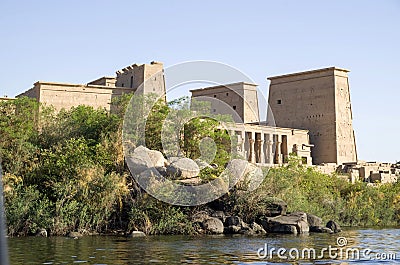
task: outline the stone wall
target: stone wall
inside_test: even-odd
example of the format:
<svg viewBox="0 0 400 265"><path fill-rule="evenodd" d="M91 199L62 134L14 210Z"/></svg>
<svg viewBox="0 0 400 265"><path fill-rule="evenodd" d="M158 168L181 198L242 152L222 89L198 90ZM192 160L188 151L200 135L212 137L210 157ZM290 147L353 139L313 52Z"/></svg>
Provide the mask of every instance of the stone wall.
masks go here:
<svg viewBox="0 0 400 265"><path fill-rule="evenodd" d="M252 123L260 121L257 90L257 85L243 82L236 83L191 90L193 100L196 99L203 98L200 100L207 100L211 102L211 109L214 114L231 114L233 109L238 115L237 119L234 116L236 122ZM220 101L225 102L229 107L223 105Z"/></svg>
<svg viewBox="0 0 400 265"><path fill-rule="evenodd" d="M123 94L132 92L132 89L120 88L113 88L104 86L72 84L48 82L39 81L35 83L33 88L17 96L19 97L24 96L35 98L40 102L54 107L56 111L60 111L62 109L69 109L74 106L83 105L91 106L95 108L102 108L109 111L111 106L110 104L112 99Z"/></svg>
<svg viewBox="0 0 400 265"><path fill-rule="evenodd" d="M117 77L102 77L90 82L86 85L80 84L75 84L39 81L34 84L34 87L19 95L17 97L25 96L33 98L44 104L53 106L58 111L62 109L69 109L74 106L83 105L91 106L95 108L101 108L110 111L112 99L121 95L134 92L145 82L142 88L144 93L154 93L165 96L165 83L163 71L163 63L151 62L151 64L133 65L125 68L117 72Z"/></svg>

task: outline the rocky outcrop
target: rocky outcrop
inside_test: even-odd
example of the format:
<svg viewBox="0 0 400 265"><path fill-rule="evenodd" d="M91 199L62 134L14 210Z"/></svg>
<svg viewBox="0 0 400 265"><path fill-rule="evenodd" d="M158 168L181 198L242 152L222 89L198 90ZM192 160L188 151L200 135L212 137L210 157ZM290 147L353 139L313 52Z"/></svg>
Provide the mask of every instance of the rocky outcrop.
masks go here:
<svg viewBox="0 0 400 265"><path fill-rule="evenodd" d="M210 214L206 211L198 212L192 216L192 221L196 228L199 234L236 234L257 235L261 235L266 234L266 231L258 224L254 222L249 225L243 221L240 217L236 216L227 216L221 211L215 211Z"/></svg>
<svg viewBox="0 0 400 265"><path fill-rule="evenodd" d="M325 227L322 226L322 219L319 217L312 214L301 212L293 212L293 213L271 217L264 218L261 222L262 225L265 230L270 233L280 233L299 234L311 232L322 233L336 233L341 232L341 228L337 223L333 221L329 221Z"/></svg>
<svg viewBox="0 0 400 265"><path fill-rule="evenodd" d="M314 227L321 226L322 224L322 218L319 217L315 215L307 213L307 221L310 227Z"/></svg>
<svg viewBox="0 0 400 265"><path fill-rule="evenodd" d="M333 221L329 221L324 228L321 218L317 216L303 212L299 212L287 213L287 203L277 198L268 198L262 197L257 202L257 212L254 214L256 222L246 223L238 216L229 216L224 213L231 210L225 205L220 205L216 209L221 211L215 211L208 207L207 211L198 212L192 216L192 221L197 232L205 234L238 234L255 235L269 233L284 233L299 234L311 232L326 233L337 233L341 231L340 225ZM199 159L194 160L183 157L170 157L167 161L161 152L152 150L142 146L135 148L132 154L126 157L127 163L132 173L137 175L141 184L149 184L150 178L153 185L163 185L164 180L161 176L189 185L196 185L202 182L198 176L202 168L215 169L217 165L211 165L206 162ZM263 178L262 170L255 165L240 159L233 159L227 164L225 176L229 177L228 181L230 187L239 182L237 187L240 192L250 191L258 187ZM131 237L143 236L142 232L138 231L134 231ZM74 238L80 236L72 235ZM211 204L216 205L215 201Z"/></svg>
<svg viewBox="0 0 400 265"><path fill-rule="evenodd" d="M176 157L172 157L168 159L169 164L166 168L166 172L168 176L174 179L188 179L193 178L199 175L200 171L200 169L198 165L192 159L186 158Z"/></svg>
<svg viewBox="0 0 400 265"><path fill-rule="evenodd" d="M139 146L134 149L133 153L126 157L126 161L132 174L142 177L161 176L166 177L172 180L179 180L185 184L199 184L202 180L196 176L200 174L200 169L197 163L191 159L182 157L170 157L167 161L161 152L149 149L143 146ZM214 168L210 165L206 164L207 167ZM145 180L143 180L145 184Z"/></svg>
<svg viewBox="0 0 400 265"><path fill-rule="evenodd" d="M225 228L224 233L229 234L235 234L256 235L261 235L266 234L266 231L258 224L254 222L253 221L250 225L244 222L240 217L236 216L228 216L226 219L225 224Z"/></svg>
<svg viewBox="0 0 400 265"><path fill-rule="evenodd" d="M207 234L222 234L224 231L224 226L221 220L215 217L210 217L206 219L205 219L203 223L202 222L203 227Z"/></svg>
<svg viewBox="0 0 400 265"><path fill-rule="evenodd" d="M151 168L162 168L168 164L161 152L149 149L143 146L138 146L140 147L135 148L132 154L126 157L126 161L130 169L132 174L138 175L147 170Z"/></svg>
<svg viewBox="0 0 400 265"><path fill-rule="evenodd" d="M255 222L254 222L250 224L251 232L249 233L259 235L263 235L267 233L263 227Z"/></svg>
<svg viewBox="0 0 400 265"><path fill-rule="evenodd" d="M219 218L210 216L208 212L206 211L201 211L196 213L192 216L191 220L197 231L197 233L202 234L222 234L224 230L224 226L222 221Z"/></svg>
<svg viewBox="0 0 400 265"><path fill-rule="evenodd" d="M210 215L213 217L215 217L219 219L224 223L226 219L226 216L224 212L222 211L215 211Z"/></svg>
<svg viewBox="0 0 400 265"><path fill-rule="evenodd" d="M286 215L282 215L274 217L266 218L262 223L264 229L269 232L276 233L283 233L300 234L309 232L309 225L307 221L307 214L303 212L296 212Z"/></svg>
<svg viewBox="0 0 400 265"><path fill-rule="evenodd" d="M285 201L277 199L273 199L275 200L270 200L266 202L265 203L265 208L267 212L268 216L272 217L282 215L286 215L287 209L287 204Z"/></svg>
<svg viewBox="0 0 400 265"><path fill-rule="evenodd" d="M333 231L335 233L341 232L342 230L338 223L332 220L330 220L326 225L326 227Z"/></svg>
<svg viewBox="0 0 400 265"><path fill-rule="evenodd" d="M330 228L319 226L313 226L315 227L310 227L310 232L323 233L328 233L332 234L334 233Z"/></svg>

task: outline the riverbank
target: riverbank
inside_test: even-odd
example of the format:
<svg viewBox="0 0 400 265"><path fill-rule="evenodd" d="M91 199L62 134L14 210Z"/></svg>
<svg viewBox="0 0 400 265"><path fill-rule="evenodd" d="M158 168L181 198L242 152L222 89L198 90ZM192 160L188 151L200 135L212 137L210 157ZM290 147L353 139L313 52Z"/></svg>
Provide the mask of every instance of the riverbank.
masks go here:
<svg viewBox="0 0 400 265"><path fill-rule="evenodd" d="M128 98L113 102L117 111L114 115L104 111L82 106L57 113L26 98L20 98L9 102L0 102L3 113L0 117L0 133L3 137L0 146L2 161L5 201L8 231L9 236L23 236L36 234L38 230L45 230L50 236L65 235L71 232L86 233L107 233L111 231L124 231L127 235L134 231L142 231L147 235L196 234L197 224L192 220L195 214L202 211L222 211L225 216L236 216L249 226L254 222L260 225L263 217L271 217L276 203L282 201L287 203L287 212L296 212L300 211L313 214L322 218L324 224L333 219L343 226L381 226L398 225L400 221L400 183L378 185L373 188L362 182L352 184L334 176L326 175L304 166L297 159L291 159L289 163L269 170L260 186L255 191L248 191L240 183L222 197L206 205L191 207L180 207L161 202L153 198L140 188L132 177L124 159L121 136L123 114ZM154 111L148 130L149 147L157 151L160 146L159 136L161 123L169 110L164 104ZM215 161L215 169L207 168L202 174L204 182L219 175L227 160L225 141L219 140L218 146L220 154ZM196 121L190 129L200 129L199 136L210 135L224 139L227 135L211 133L217 124L211 122L205 127ZM195 147L199 143L191 141L188 145L192 154L199 152Z"/></svg>
<svg viewBox="0 0 400 265"><path fill-rule="evenodd" d="M79 224L61 229L55 225L63 222L55 223L55 219L50 212L36 211L24 216L30 223L19 223L25 225L21 233L10 234L11 236L28 235L35 235L38 229L45 229L49 236L67 235L71 232L77 232L83 235L88 234L109 234L116 230L120 234L129 235L134 231L141 231L148 235L173 235L180 234L189 235L218 233L263 234L263 232L253 232L256 225L260 225L265 230L265 222L268 218L282 214L301 211L319 216L323 228L329 220L335 220L342 226L350 227L371 226L394 226L399 224L398 205L399 184L388 184L372 187L362 183L351 184L333 176L324 175L311 169L302 166L294 162L278 168L270 169L265 179L259 188L252 192L247 192L241 189L234 189L219 199L206 205L194 207L182 207L174 206L158 201L144 192L138 187L128 189L128 193L122 198L121 207L117 212L119 216L119 222L111 222L113 216L111 212L103 221L107 226L87 226L83 228ZM28 196L19 194L14 201L10 201L8 196L6 201L29 208L44 202L32 200ZM208 232L203 222L211 217L214 223L219 223L215 233L212 228ZM12 229L17 224L12 222L17 216L11 216L7 223ZM9 210L17 209L12 205L8 205L8 215L15 213ZM32 216L41 217L45 216L49 219L33 219ZM42 226L43 221L47 221L48 226ZM291 229L283 232L294 233ZM299 221L305 218L300 216ZM22 197L23 201L16 199ZM219 219L221 223L214 220Z"/></svg>

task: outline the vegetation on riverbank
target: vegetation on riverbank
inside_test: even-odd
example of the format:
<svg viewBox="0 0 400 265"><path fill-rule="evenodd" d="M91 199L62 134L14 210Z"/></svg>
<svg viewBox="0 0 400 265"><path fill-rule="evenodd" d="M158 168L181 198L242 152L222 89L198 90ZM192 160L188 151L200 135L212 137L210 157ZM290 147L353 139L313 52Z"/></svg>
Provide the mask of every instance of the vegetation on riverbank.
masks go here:
<svg viewBox="0 0 400 265"><path fill-rule="evenodd" d="M27 235L32 234L39 228L45 228L53 235L64 235L70 231L83 231L104 233L114 230L130 231L141 230L149 234L192 234L194 230L190 218L193 213L208 207L215 207L216 203L228 214L241 215L246 222L254 221L265 211L270 201L276 199L287 201L290 212L299 210L316 214L325 220L332 219L338 220L342 225L363 226L377 225L382 226L400 224L400 183L380 185L372 188L364 183L351 184L335 176L328 176L301 165L300 161L294 158L285 166L270 169L261 186L253 192L246 192L239 186L212 204L198 207L175 207L156 200L140 189L132 178L124 162L121 140L121 133L124 109L129 99L125 96L113 102L114 114L84 106L80 106L67 111L56 113L51 109L27 98L22 98L11 101L0 102L0 157L2 161L3 177L8 231L11 236ZM152 121L148 126L150 148L159 149L161 145L157 138L160 134L161 121L168 113L168 106L160 104L150 117ZM207 131L215 131L216 122L210 122L205 129L197 119L186 130L192 134L198 129L198 135L207 135ZM187 152L195 156L199 154L194 138L181 142ZM219 150L224 150L215 162L222 166L226 161L226 152L230 150L221 148L227 141L221 140ZM224 139L224 135L216 133L214 137ZM173 104L182 104L178 101Z"/></svg>

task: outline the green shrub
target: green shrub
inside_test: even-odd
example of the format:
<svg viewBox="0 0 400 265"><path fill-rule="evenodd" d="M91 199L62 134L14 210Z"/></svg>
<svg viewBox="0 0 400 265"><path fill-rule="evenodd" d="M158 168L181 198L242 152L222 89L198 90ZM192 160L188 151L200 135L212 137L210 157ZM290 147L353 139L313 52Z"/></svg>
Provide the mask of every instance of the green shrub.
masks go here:
<svg viewBox="0 0 400 265"><path fill-rule="evenodd" d="M26 235L34 233L40 228L49 228L52 222L52 203L33 186L28 186L18 185L11 191L5 193L5 204L7 221L8 231L11 236L20 235Z"/></svg>
<svg viewBox="0 0 400 265"><path fill-rule="evenodd" d="M186 214L180 207L170 205L159 201L147 195L145 195L138 199L132 206L129 216L130 220L129 227L132 230L141 230L148 234L157 235L164 234L162 235L183 234L192 234L194 231L187 212Z"/></svg>

